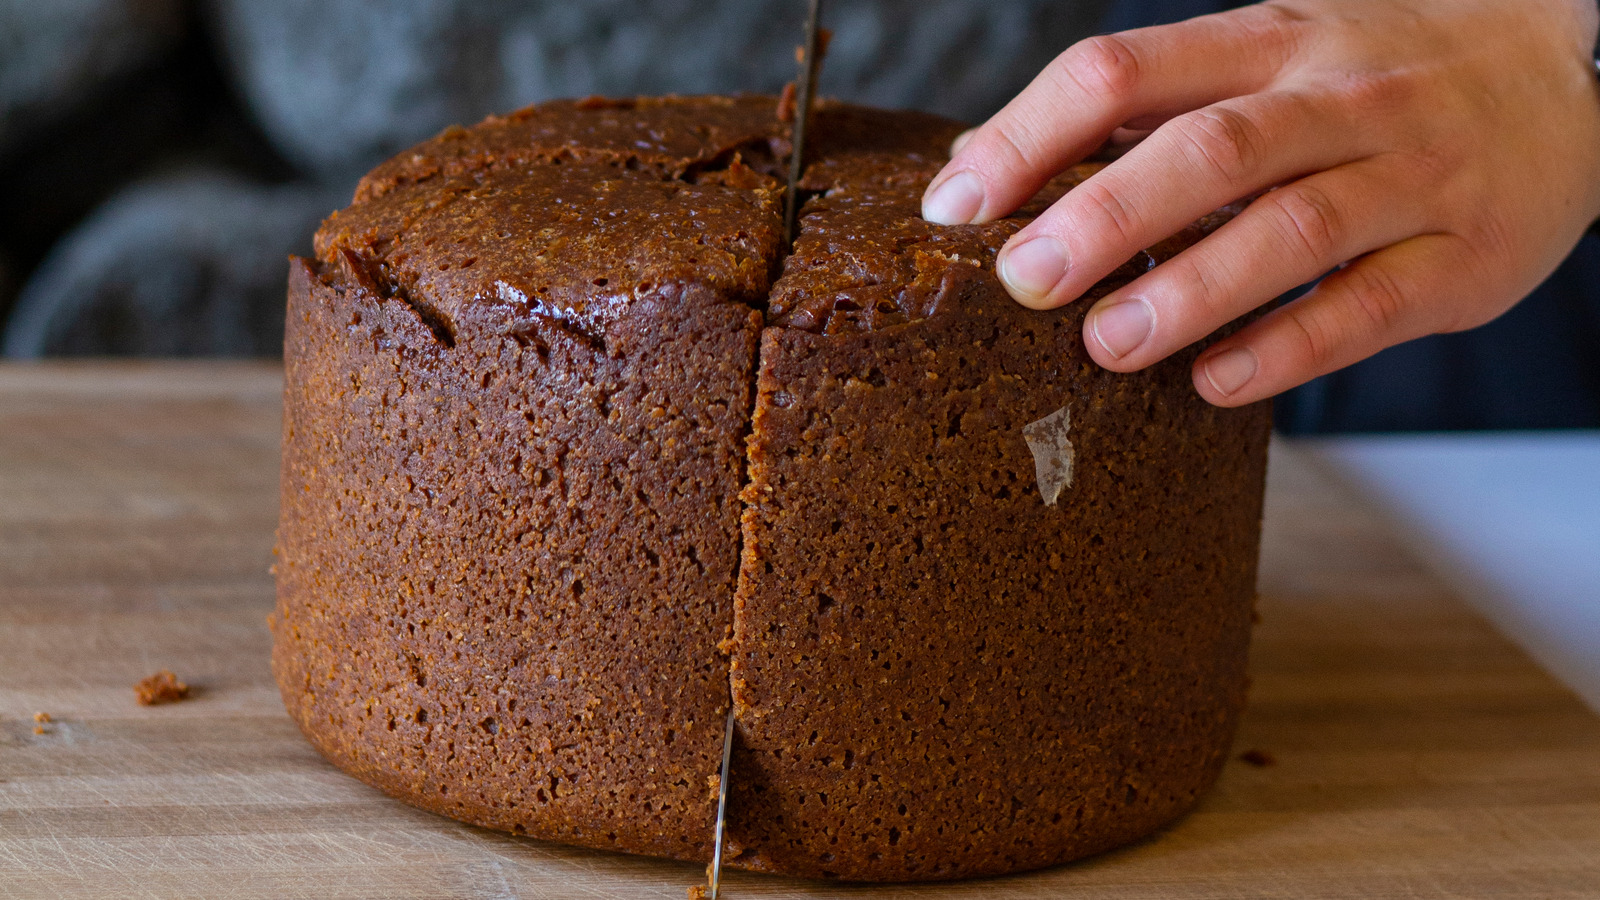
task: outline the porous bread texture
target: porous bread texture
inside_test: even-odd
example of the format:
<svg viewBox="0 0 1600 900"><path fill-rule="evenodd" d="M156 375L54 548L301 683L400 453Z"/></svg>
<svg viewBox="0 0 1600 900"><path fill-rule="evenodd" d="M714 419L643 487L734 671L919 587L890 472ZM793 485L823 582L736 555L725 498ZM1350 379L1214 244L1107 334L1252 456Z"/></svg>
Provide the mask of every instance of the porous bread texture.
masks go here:
<svg viewBox="0 0 1600 900"><path fill-rule="evenodd" d="M1092 167L1068 173L1018 216L981 226L935 227L917 217L919 195L960 125L933 117L833 105L819 109L794 252L780 246L782 191L774 176L789 147L772 98L668 98L548 104L445 134L373 170L291 273L274 669L290 712L319 750L352 774L414 804L479 825L588 846L702 861L709 858L722 725L731 699L738 720L729 827L733 867L870 881L932 879L1016 871L1076 858L1143 836L1188 809L1220 769L1242 703L1268 423L1266 406L1219 410L1196 398L1187 377L1195 349L1132 376L1099 370L1080 344L1084 302L1042 313L1012 303L990 271L1002 241ZM1070 413L1075 476L1053 507L1042 502L1023 427L1065 407ZM1132 261L1095 291L1125 282L1218 224L1215 217Z"/></svg>

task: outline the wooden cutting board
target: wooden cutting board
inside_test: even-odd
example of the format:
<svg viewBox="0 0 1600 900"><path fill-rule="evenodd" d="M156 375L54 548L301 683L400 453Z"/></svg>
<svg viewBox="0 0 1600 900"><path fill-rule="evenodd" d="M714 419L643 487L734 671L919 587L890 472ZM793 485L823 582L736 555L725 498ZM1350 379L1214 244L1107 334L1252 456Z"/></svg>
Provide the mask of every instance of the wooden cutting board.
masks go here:
<svg viewBox="0 0 1600 900"><path fill-rule="evenodd" d="M0 897L389 898L679 898L702 877L700 867L572 849L479 830L408 808L340 774L308 748L282 710L267 669L270 551L275 517L280 373L274 366L216 363L0 365ZM1600 898L1600 720L1451 596L1368 507L1330 480L1291 444L1274 447L1251 704L1236 749L1270 753L1272 766L1233 760L1197 812L1152 840L1075 865L1014 877L938 885L853 886L732 874L729 898L871 897L1054 898ZM132 684L166 666L196 687L192 700L150 708L135 705ZM52 716L35 735L35 712Z"/></svg>

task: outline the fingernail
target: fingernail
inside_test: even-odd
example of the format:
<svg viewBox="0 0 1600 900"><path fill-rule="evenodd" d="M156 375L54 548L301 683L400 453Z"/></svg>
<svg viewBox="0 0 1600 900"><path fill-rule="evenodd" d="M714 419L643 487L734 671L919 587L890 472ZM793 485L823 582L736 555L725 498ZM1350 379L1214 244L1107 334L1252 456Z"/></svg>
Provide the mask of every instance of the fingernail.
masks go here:
<svg viewBox="0 0 1600 900"><path fill-rule="evenodd" d="M1069 264L1065 247L1055 238L1041 235L1008 249L1000 261L998 274L1014 297L1025 302L1043 300L1063 277Z"/></svg>
<svg viewBox="0 0 1600 900"><path fill-rule="evenodd" d="M1089 321L1091 333L1104 349L1115 359L1120 359L1141 345L1151 333L1153 322L1153 311L1145 301L1137 299L1118 302L1091 312Z"/></svg>
<svg viewBox="0 0 1600 900"><path fill-rule="evenodd" d="M1247 348L1235 348L1216 354L1203 363L1203 372L1215 390L1225 396L1230 396L1239 390L1254 377L1258 368L1258 361L1255 353Z"/></svg>
<svg viewBox="0 0 1600 900"><path fill-rule="evenodd" d="M968 129L957 136L952 142L949 152L952 157L958 154L961 150L970 140L975 133L976 129Z"/></svg>
<svg viewBox="0 0 1600 900"><path fill-rule="evenodd" d="M961 171L943 181L923 199L923 218L932 223L943 225L970 224L978 214L984 202L984 188L977 176L967 171Z"/></svg>

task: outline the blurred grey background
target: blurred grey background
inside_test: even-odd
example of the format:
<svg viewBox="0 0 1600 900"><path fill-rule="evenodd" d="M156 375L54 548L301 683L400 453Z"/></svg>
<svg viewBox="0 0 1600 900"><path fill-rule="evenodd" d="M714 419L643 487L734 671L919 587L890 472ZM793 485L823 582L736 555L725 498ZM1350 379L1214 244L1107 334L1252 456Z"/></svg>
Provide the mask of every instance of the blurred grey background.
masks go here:
<svg viewBox="0 0 1600 900"><path fill-rule="evenodd" d="M514 0L0 0L0 310L6 354L272 354L280 347L286 254L309 251L309 236L322 217L345 203L356 179L376 162L446 127L550 98L596 94L775 92L790 78L805 5L794 0L597 0L589 2L518 2ZM1059 49L1097 26L1103 3L1050 0L980 3L964 0L834 0L826 21L836 32L822 84L828 94L885 106L913 106L978 121L1005 101Z"/></svg>
<svg viewBox="0 0 1600 900"><path fill-rule="evenodd" d="M559 96L776 91L793 76L803 0L122 0L0 0L0 347L6 355L272 355L280 352L287 253L308 253L317 222L347 201L357 177L380 160L446 127ZM1278 404L1279 427L1292 431L1600 425L1600 249L1588 240L1538 295L1484 330L1414 342L1292 393ZM829 0L825 24L836 34L822 77L823 93L861 103L927 109L976 123L1000 107L1061 49L1091 33L1178 19L1232 5L1220 0Z"/></svg>

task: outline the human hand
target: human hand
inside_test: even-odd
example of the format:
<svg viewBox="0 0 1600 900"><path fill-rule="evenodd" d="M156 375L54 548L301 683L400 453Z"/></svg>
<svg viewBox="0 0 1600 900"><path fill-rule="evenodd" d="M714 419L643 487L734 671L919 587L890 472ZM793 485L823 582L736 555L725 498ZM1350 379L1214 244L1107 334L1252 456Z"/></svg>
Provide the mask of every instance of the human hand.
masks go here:
<svg viewBox="0 0 1600 900"><path fill-rule="evenodd" d="M1065 305L1136 253L1217 208L1272 186L1237 217L1176 257L1095 303L1084 323L1089 355L1108 370L1131 371L1150 365L1296 286L1331 272L1310 292L1206 349L1191 372L1197 392L1214 405L1234 406L1262 399L1417 336L1478 326L1508 309L1551 273L1600 211L1600 92L1590 54L1600 22L1595 0L1282 0L1175 24L1092 38L1067 49L994 118L963 137L922 201L925 218L943 224L992 220L1018 208L1050 177L1111 139L1150 133L1012 237L998 256L997 273L1018 302L1041 309Z"/></svg>

